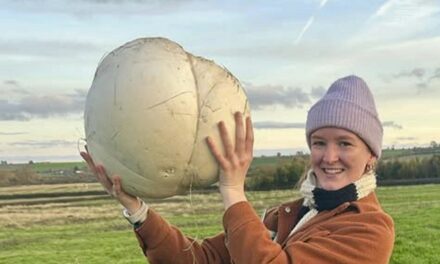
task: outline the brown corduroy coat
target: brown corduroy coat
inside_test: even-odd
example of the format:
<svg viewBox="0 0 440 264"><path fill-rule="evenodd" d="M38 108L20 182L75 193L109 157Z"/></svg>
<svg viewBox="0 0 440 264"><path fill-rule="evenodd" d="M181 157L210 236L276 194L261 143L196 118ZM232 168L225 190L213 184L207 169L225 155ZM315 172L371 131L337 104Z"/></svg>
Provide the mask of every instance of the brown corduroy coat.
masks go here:
<svg viewBox="0 0 440 264"><path fill-rule="evenodd" d="M146 221L134 231L143 251L150 263L168 263L172 264L183 263L237 263L258 264L271 263L275 264L298 263L340 263L373 264L388 263L394 245L394 227L392 219L381 208L375 194L371 194L355 202L347 202L330 211L322 211L303 226L293 235L289 236L290 231L296 225L297 215L302 204L302 199L288 203L268 211L263 222L248 202L240 202L230 207L224 214L223 223L225 232L211 238L206 239L200 244L191 239L186 237L176 228L170 225L154 211L150 209ZM272 240L269 230L276 232L276 241Z"/></svg>

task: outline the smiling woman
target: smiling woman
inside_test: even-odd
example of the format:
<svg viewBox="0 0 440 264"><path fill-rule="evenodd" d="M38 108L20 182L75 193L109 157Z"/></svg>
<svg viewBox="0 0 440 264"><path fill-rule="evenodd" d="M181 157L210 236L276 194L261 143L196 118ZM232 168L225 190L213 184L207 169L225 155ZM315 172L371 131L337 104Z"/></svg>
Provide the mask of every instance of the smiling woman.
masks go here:
<svg viewBox="0 0 440 264"><path fill-rule="evenodd" d="M328 190L337 190L347 185L360 179L363 174L372 168L373 164L377 159L370 151L367 145L355 134L347 130L333 127L326 127L313 132L311 136L311 157L312 167L317 179L319 187Z"/></svg>
<svg viewBox="0 0 440 264"><path fill-rule="evenodd" d="M241 113L235 113L235 141L232 140L224 122L220 122L218 127L225 153L221 152L217 142L211 136L207 137L208 146L221 168L219 188L225 210L223 218L224 232L211 238L207 238L200 244L185 235L176 227L172 226L154 210L148 207L142 200L127 193L121 187L121 178L117 176L109 177L102 165L95 165L89 154L85 152L81 154L104 187L125 207L124 215L134 226L134 230L144 254L151 263L338 263L388 263L392 252L394 241L394 224L390 216L383 211L375 194L376 184L376 177L373 170L375 161L380 157L383 131L377 113L373 97L366 83L357 76L349 76L335 81L326 94L310 109L307 119L306 129L307 141L311 149L311 167L301 185L300 190L303 198L269 209L262 221L248 201L244 191L245 177L252 159L253 137L252 123L248 116L244 122Z"/></svg>
<svg viewBox="0 0 440 264"><path fill-rule="evenodd" d="M306 129L307 141L311 151L312 170L317 178L318 187L328 190L337 190L360 179L364 173L371 171L376 161L381 156L383 129L377 113L373 96L364 81L354 76L350 76L334 83L325 96L310 109L307 120Z"/></svg>

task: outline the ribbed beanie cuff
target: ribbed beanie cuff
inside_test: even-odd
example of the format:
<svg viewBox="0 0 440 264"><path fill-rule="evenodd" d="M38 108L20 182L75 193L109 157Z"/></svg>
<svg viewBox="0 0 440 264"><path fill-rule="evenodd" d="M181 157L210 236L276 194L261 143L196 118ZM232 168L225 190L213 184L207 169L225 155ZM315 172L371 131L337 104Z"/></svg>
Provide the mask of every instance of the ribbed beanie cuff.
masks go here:
<svg viewBox="0 0 440 264"><path fill-rule="evenodd" d="M356 76L348 76L334 82L322 99L312 106L308 113L306 125L306 138L310 149L311 145L311 134L320 128L329 127L343 128L352 132L359 136L368 146L377 157L380 158L382 147L383 129L376 110L374 99L366 83L360 78Z"/></svg>

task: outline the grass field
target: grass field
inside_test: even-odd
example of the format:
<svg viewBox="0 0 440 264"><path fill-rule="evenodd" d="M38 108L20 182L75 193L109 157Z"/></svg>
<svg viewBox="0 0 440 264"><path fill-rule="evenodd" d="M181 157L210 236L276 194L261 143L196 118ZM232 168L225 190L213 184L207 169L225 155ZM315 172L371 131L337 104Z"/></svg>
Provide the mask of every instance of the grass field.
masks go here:
<svg viewBox="0 0 440 264"><path fill-rule="evenodd" d="M84 162L40 162L32 164L33 169L37 172L41 172L60 169L60 170L69 169L73 170L74 166L75 167L81 168L85 166Z"/></svg>
<svg viewBox="0 0 440 264"><path fill-rule="evenodd" d="M391 160L395 159L402 160L406 160L416 158L429 158L433 156L433 155L437 155L440 154L440 148L438 147L436 148L429 148L407 149L383 149L381 159L384 160Z"/></svg>
<svg viewBox="0 0 440 264"><path fill-rule="evenodd" d="M86 167L84 162L36 162L32 164L22 163L14 164L0 165L0 170L14 170L21 167L29 165L36 172L45 172L53 170L73 170L74 167L82 168Z"/></svg>
<svg viewBox="0 0 440 264"><path fill-rule="evenodd" d="M70 193L74 196L81 192L101 190L97 184L73 184L71 185L55 185L0 188L0 194L9 198L0 200L0 264L30 263L34 264L41 263L47 264L54 263L146 263L130 226L120 214L121 208L113 200L87 196L83 196L73 201L65 201L54 198L38 200L34 203L28 203L38 198L17 199L16 204L4 205L14 200L13 195L64 192ZM386 187L378 188L378 194L384 208L394 219L396 226L396 241L391 263L440 263L440 185L424 185L422 186ZM221 232L222 205L218 193L209 194L193 194L190 201L190 196L180 196L160 201L149 201L150 206L167 218L170 222L180 227L186 234L199 239ZM258 212L269 206L298 197L297 192L286 190L281 191L259 192L249 192L248 197Z"/></svg>

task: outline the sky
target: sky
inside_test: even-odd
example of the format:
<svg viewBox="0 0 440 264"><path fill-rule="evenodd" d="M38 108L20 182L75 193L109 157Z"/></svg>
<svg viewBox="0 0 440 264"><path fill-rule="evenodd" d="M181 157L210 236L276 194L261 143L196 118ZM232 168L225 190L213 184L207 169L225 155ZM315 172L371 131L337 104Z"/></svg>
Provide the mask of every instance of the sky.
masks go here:
<svg viewBox="0 0 440 264"><path fill-rule="evenodd" d="M255 155L287 154L308 150L305 138L305 124L307 111L336 79L353 74L360 76L367 82L374 95L380 118L384 127L384 147L403 147L426 146L432 141L440 142L440 0L320 0L274 1L148 0L125 1L121 0L31 0L9 1L0 0L0 117L0 159L10 162L47 161L80 161L78 153L84 138L84 103L98 63L107 53L131 40L142 37L166 37L182 45L188 52L211 59L230 70L241 82L248 95L255 129Z"/></svg>

